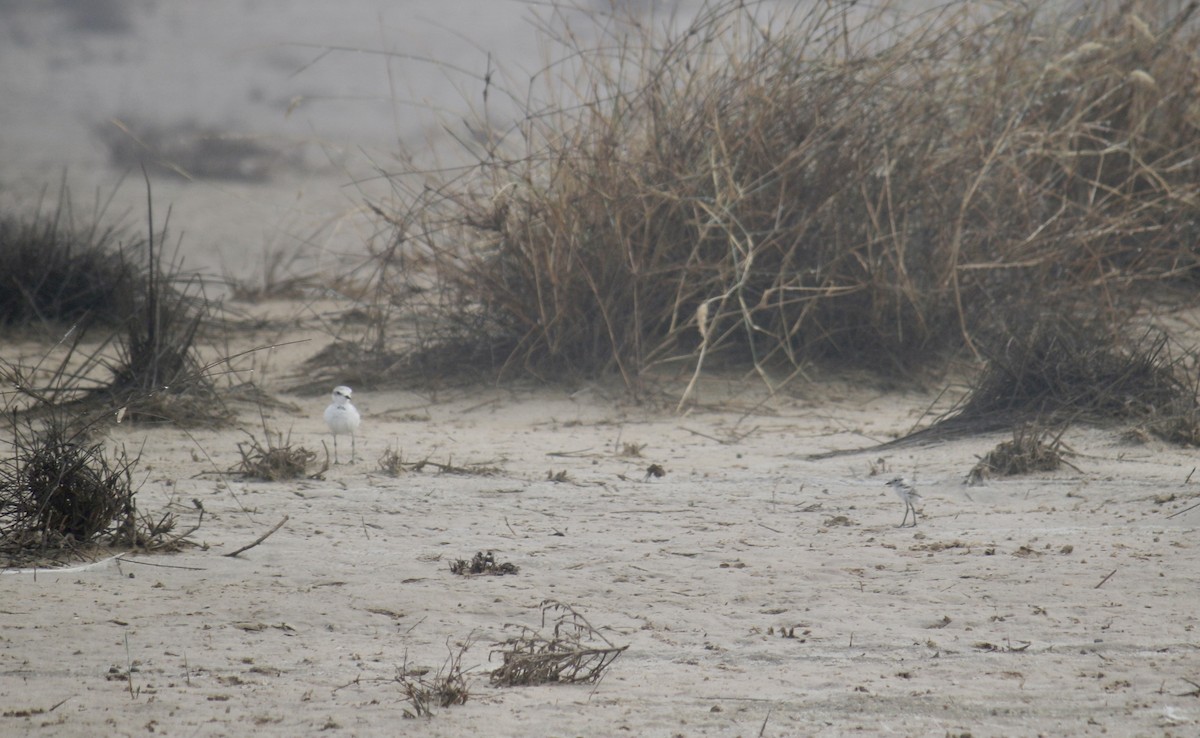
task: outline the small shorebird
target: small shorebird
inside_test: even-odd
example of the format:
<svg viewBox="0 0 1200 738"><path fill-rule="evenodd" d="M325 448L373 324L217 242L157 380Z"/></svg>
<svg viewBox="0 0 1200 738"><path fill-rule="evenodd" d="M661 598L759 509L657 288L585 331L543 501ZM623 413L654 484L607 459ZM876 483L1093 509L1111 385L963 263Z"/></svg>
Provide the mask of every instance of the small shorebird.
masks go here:
<svg viewBox="0 0 1200 738"><path fill-rule="evenodd" d="M913 527L917 526L917 512L913 500L921 498L911 481L902 477L897 477L885 483L892 488L905 504L905 514L900 527L904 527L910 510L912 512L913 520Z"/></svg>
<svg viewBox="0 0 1200 738"><path fill-rule="evenodd" d="M358 411L351 402L352 388L345 386L336 386L332 393L332 402L326 409L324 415L325 420L334 438L335 458L335 464L339 463L337 439L338 435L350 435L352 444L352 451L351 464L355 461L356 452L355 443L355 432L360 424L361 418Z"/></svg>

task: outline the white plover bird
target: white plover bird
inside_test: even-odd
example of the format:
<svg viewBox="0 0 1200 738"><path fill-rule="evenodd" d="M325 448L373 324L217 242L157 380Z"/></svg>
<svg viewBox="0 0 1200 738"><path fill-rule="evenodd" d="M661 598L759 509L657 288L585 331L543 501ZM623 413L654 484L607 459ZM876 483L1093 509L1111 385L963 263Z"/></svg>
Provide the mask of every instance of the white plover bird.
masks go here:
<svg viewBox="0 0 1200 738"><path fill-rule="evenodd" d="M358 411L351 402L352 388L345 386L338 386L333 389L331 403L326 409L324 415L325 420L333 436L335 453L335 464L340 463L338 459L338 445L337 440L339 435L350 435L352 444L352 451L351 464L355 461L356 452L355 443L355 432L361 423L361 417Z"/></svg>
<svg viewBox="0 0 1200 738"><path fill-rule="evenodd" d="M913 500L921 498L916 490L914 484L908 479L901 477L897 477L885 483L892 488L905 504L905 514L900 527L904 527L909 513L911 511L913 519L912 527L917 526L917 513Z"/></svg>

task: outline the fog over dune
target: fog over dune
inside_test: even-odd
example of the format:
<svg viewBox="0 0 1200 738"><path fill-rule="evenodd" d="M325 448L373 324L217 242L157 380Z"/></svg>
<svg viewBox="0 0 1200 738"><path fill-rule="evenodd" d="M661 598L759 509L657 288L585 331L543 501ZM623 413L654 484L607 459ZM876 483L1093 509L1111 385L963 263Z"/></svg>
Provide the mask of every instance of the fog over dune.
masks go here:
<svg viewBox="0 0 1200 738"><path fill-rule="evenodd" d="M524 96L531 78L551 60L554 51L539 41L539 29L570 26L578 37L594 32L593 11L606 18L610 4L597 2L558 12L522 0L439 0L316 2L221 0L191 3L144 0L64 0L41 3L0 1L0 203L29 208L47 186L53 192L64 175L76 204L91 203L97 190L107 196L125 174L149 162L158 203L173 206L172 222L194 267L204 271L236 271L254 264L250 256L273 244L322 242L322 248L355 251L371 228L356 216L365 199L386 197L389 188L379 173L445 165L476 132L470 121L484 118L501 130L513 122L517 109L498 87ZM657 24L684 23L701 2L616 2L616 12ZM110 216L137 210L145 198L141 185L127 181L118 189ZM415 159L402 165L396 155L402 151ZM491 92L485 107L483 96L489 74Z"/></svg>

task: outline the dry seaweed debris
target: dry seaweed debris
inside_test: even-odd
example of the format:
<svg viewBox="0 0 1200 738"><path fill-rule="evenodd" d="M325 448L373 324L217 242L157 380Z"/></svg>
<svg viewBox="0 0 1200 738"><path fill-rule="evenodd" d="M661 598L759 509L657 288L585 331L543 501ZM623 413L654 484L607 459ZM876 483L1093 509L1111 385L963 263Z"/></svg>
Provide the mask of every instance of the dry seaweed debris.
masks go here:
<svg viewBox="0 0 1200 738"><path fill-rule="evenodd" d="M329 468L328 458L320 470L310 473L309 466L318 459L317 454L301 446L293 446L290 442L290 437L285 439L282 433L277 433L274 441L270 430L265 430L266 442L265 448L253 435L248 442L238 442L238 449L242 460L230 471L248 478L274 482L302 478L320 478Z"/></svg>
<svg viewBox="0 0 1200 738"><path fill-rule="evenodd" d="M1079 470L1063 458L1073 452L1062 440L1065 427L1056 433L1051 429L1041 428L1033 424L1024 424L1014 429L1012 440L1002 442L984 456L970 471L967 478L968 484L978 484L992 476L1012 476L1041 471L1054 471L1064 464Z"/></svg>
<svg viewBox="0 0 1200 738"><path fill-rule="evenodd" d="M901 3L794 3L795 14L764 18L768 4L723 0L706 5L689 26L659 35L644 23L598 13L595 48L579 40L596 34L553 33L579 18L546 20L549 42L567 48L530 86L547 81L548 98L508 93L530 103L511 130L475 127L476 177L451 168L441 181L395 179L397 210L385 217L397 235L379 258L425 268L388 270L396 300L431 320L416 329L424 342L410 358L439 380L458 363L541 378L614 372L634 386L648 369L682 367L696 375L717 357L753 364L769 383L815 360L858 361L894 373L975 344L1000 315L1056 301L1125 307L1154 294L1153 285L1194 286L1200 235L1200 137L1195 136L1198 28L1191 20L1197 5L1155 0L1135 4L947 3L934 13L907 13Z"/></svg>
<svg viewBox="0 0 1200 738"><path fill-rule="evenodd" d="M547 614L557 613L552 633L549 638L521 625L521 634L496 645L491 653L502 656L502 665L490 673L491 684L499 686L515 686L554 683L599 682L607 669L628 646L616 646L571 606L551 600L542 602L542 628L545 629Z"/></svg>
<svg viewBox="0 0 1200 738"><path fill-rule="evenodd" d="M102 546L158 550L177 549L200 524L182 533L176 532L176 517L167 511L156 519L138 512L131 474L139 459L130 457L122 450L110 452L89 437L90 428L76 429L72 420L58 414L43 418L37 428L32 421L13 418L13 455L0 461L0 554L11 564L27 561L42 562L82 553L87 547Z"/></svg>
<svg viewBox="0 0 1200 738"><path fill-rule="evenodd" d="M450 563L450 570L453 574L462 575L494 575L498 576L519 573L519 567L509 562L497 563L492 551L477 552L470 561L459 559Z"/></svg>
<svg viewBox="0 0 1200 738"><path fill-rule="evenodd" d="M406 462L401 451L394 448L388 448L381 455L378 462L380 471L394 477L409 472L423 472L427 467L444 474L453 474L471 476L490 476L500 473L501 468L485 463L455 465L450 458L444 463L433 461L427 458Z"/></svg>

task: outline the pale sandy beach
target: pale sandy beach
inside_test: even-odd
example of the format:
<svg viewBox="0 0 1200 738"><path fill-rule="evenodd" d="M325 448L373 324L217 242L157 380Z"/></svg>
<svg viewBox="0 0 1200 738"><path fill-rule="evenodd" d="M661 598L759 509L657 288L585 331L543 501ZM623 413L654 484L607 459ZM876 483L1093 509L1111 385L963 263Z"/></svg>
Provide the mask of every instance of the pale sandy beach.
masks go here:
<svg viewBox="0 0 1200 738"><path fill-rule="evenodd" d="M220 352L300 341L249 357L241 370L283 405L263 410L239 403L236 424L214 431L121 423L104 440L138 455L139 507L175 513L183 529L203 518L188 547L172 554L103 554L65 569L0 571L0 734L16 736L758 736L1195 736L1200 727L1200 463L1194 449L1128 439L1118 429L1073 427L1064 434L1074 468L965 486L971 466L1007 434L813 460L811 455L887 442L909 431L930 406L949 407L939 384L897 391L869 378L819 372L772 395L753 375L706 376L687 411L675 412L688 375L658 379L637 402L616 382L353 389L362 419L355 462L331 466L321 478L269 483L227 473L239 460L238 443L262 435L263 422L323 458L333 445L321 416L334 384L313 390L307 361L343 334L335 317L356 306L347 296L324 292L282 301L234 304L236 331ZM361 260L382 230L363 203L388 197L389 144L444 140L437 127L395 100L449 107L467 82L422 66L331 54L290 43L393 48L485 71L489 52L518 69L537 69L526 3L355 3L207 3L204 13L178 2L110 2L133 27L104 30L95 16L0 2L0 97L16 103L0 115L0 206L26 208L65 174L76 200L86 205L121 178L96 127L134 118L172 127L190 120L271 143L267 181L198 181L155 175L155 207L170 208L187 265L215 280L257 275L274 250L296 255L295 268L330 275ZM495 686L499 644L527 628L546 631L545 602L569 604L616 647L626 647L596 683ZM432 678L457 655L470 692L465 702L410 720L402 680L425 669ZM506 576L456 576L450 563L486 551L520 569ZM885 484L899 474L916 479L919 524L900 528L904 505ZM119 188L113 209L141 223L140 173ZM391 475L379 468L387 451L443 465ZM5 360L36 358L41 347L25 338L0 342ZM277 531L236 557L228 557L284 519Z"/></svg>
<svg viewBox="0 0 1200 738"><path fill-rule="evenodd" d="M900 452L809 462L803 456L904 430L929 397L867 393L825 384L766 400L751 389L713 384L709 406L678 418L662 407L632 407L601 388L456 391L430 397L400 391L355 393L365 417L356 464L333 467L322 480L255 484L212 473L236 464L240 432L118 431L112 441L140 448L147 473L140 504L195 520L194 498L208 511L194 548L175 555L123 557L82 570L3 574L5 640L0 682L8 730L31 735L237 735L663 735L1189 735L1200 719L1196 701L1196 532L1200 509L1172 515L1195 504L1194 453L1163 446L1130 446L1103 430L1068 433L1080 469L965 488L963 475L998 436ZM547 598L572 605L615 644L628 646L597 685L489 686L490 651L520 626L538 628ZM398 673L415 666L436 670L468 642L462 661L471 688L467 704L437 710L433 718L404 721ZM321 448L323 397L289 397L303 410L270 418L306 448ZM497 468L492 474L380 473L376 459L390 446L412 459ZM918 527L898 529L903 507L883 482L893 472L916 474L924 500ZM453 576L448 565L479 550L521 567L515 576ZM264 542L234 559L221 556L256 539L286 514L289 522ZM647 479L652 462L668 473ZM636 443L642 456L621 455Z"/></svg>

